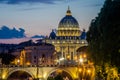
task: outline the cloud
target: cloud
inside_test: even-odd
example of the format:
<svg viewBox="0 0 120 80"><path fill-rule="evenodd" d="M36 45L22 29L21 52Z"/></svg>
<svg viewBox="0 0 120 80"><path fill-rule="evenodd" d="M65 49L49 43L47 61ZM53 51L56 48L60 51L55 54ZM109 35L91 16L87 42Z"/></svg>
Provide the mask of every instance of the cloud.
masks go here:
<svg viewBox="0 0 120 80"><path fill-rule="evenodd" d="M6 26L2 26L0 30L0 39L6 39L17 38L21 38L26 37L25 32L25 30L21 28L18 29L20 30L16 30L16 28L10 29L10 28Z"/></svg>
<svg viewBox="0 0 120 80"><path fill-rule="evenodd" d="M25 11L29 11L33 10L42 9L41 7L32 7L30 8L31 7L27 8L20 9L18 10Z"/></svg>
<svg viewBox="0 0 120 80"><path fill-rule="evenodd" d="M0 0L0 3L10 4L14 4L27 3L42 3L49 4L53 4L57 1L65 1L63 0Z"/></svg>
<svg viewBox="0 0 120 80"><path fill-rule="evenodd" d="M42 39L46 37L42 35L35 35L30 38L41 38Z"/></svg>

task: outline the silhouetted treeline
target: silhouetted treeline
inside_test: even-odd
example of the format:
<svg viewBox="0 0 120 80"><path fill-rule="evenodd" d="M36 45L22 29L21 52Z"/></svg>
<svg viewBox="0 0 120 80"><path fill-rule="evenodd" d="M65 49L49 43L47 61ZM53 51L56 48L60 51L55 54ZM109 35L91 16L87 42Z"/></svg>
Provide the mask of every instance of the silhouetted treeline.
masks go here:
<svg viewBox="0 0 120 80"><path fill-rule="evenodd" d="M101 66L105 64L106 63L110 64L112 66L116 66L119 70L120 72L120 0L106 0L103 6L103 7L98 15L95 19L93 19L90 25L89 30L87 33L87 38L89 45L89 55L92 59L94 61L95 65L99 65Z"/></svg>

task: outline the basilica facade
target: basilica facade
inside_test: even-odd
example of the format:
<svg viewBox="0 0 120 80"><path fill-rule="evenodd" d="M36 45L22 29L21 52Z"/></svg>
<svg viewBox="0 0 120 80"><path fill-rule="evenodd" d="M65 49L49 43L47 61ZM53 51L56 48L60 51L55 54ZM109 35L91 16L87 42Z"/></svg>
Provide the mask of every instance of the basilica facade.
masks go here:
<svg viewBox="0 0 120 80"><path fill-rule="evenodd" d="M58 28L57 30L52 30L52 31L49 36L49 37L45 39L45 42L48 43L53 44L55 47L56 53L55 51L56 57L56 61L60 64L75 64L73 63L77 62L78 58L79 58L77 54L78 54L77 51L77 49L83 46L87 46L88 44L86 40L86 34L84 30L82 32L80 29L78 21L73 17L71 11L69 7L68 6L68 10L66 12L65 18L64 16L59 23Z"/></svg>

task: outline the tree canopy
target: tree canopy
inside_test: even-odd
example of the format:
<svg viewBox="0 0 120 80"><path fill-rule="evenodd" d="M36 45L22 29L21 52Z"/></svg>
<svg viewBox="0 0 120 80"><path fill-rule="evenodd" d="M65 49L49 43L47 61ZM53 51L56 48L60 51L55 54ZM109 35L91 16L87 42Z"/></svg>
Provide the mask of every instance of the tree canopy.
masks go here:
<svg viewBox="0 0 120 80"><path fill-rule="evenodd" d="M99 61L101 65L101 62L109 62L113 65L119 66L120 64L119 65L120 57L120 51L119 53L120 47L120 0L106 0L103 6L103 7L98 15L99 16L94 19L94 21L93 19L89 28L89 31L87 33L87 38L89 45L89 50L91 54L91 57L95 60L93 61L97 64L99 64L98 61Z"/></svg>
<svg viewBox="0 0 120 80"><path fill-rule="evenodd" d="M1 52L0 57L2 60L2 64L9 65L15 58L15 56L9 53L2 53Z"/></svg>
<svg viewBox="0 0 120 80"><path fill-rule="evenodd" d="M103 8L101 8L101 10L97 17L91 21L91 23L89 29L87 33L87 40L89 44L88 47L88 53L90 54L88 54L94 63L95 65L98 76L102 76L100 75L98 74L103 74L101 75L105 77L109 74L106 74L106 70L107 68L111 69L115 67L117 67L117 69L114 70L117 70L118 68L119 73L120 71L120 63L119 65L120 59L120 0L106 0L103 6ZM98 67L102 69L102 73L98 71Z"/></svg>

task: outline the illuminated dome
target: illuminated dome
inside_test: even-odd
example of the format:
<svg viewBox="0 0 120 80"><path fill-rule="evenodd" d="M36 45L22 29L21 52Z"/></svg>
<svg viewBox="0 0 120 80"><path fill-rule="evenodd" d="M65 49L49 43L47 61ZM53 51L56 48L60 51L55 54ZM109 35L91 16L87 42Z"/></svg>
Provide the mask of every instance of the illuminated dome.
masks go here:
<svg viewBox="0 0 120 80"><path fill-rule="evenodd" d="M68 37L72 36L70 37L76 36L80 36L80 32L79 25L76 19L71 15L71 12L68 6L68 9L66 13L66 16L63 18L61 20L58 27L57 36L67 36L65 37L70 36Z"/></svg>

